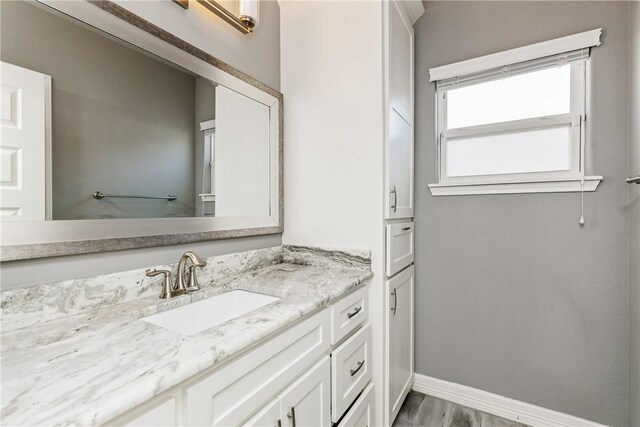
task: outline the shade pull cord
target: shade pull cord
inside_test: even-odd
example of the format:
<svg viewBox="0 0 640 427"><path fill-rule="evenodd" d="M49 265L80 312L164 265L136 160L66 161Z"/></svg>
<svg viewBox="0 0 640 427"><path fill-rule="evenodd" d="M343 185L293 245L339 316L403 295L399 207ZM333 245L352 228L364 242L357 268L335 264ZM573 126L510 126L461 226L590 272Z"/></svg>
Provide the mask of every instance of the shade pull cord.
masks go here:
<svg viewBox="0 0 640 427"><path fill-rule="evenodd" d="M579 222L580 226L584 226L585 222L584 215L584 188L585 180L583 176L581 179L581 214Z"/></svg>

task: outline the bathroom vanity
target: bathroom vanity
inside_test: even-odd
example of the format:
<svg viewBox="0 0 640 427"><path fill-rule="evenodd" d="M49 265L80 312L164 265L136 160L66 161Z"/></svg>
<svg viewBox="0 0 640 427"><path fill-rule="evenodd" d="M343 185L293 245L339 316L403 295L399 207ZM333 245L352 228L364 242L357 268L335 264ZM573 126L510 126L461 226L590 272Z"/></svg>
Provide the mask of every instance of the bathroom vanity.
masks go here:
<svg viewBox="0 0 640 427"><path fill-rule="evenodd" d="M367 253L320 250L316 248L279 247L211 258L200 274L202 290L168 300L159 300L160 278L148 278L139 270L3 292L2 410L4 423L38 425L253 425L258 426L333 425L374 425L371 374L371 346L367 281L372 277ZM210 304L235 293L239 303L266 296L263 305L198 332L184 330L180 322L197 321L198 303ZM158 326L152 317L174 313L176 325ZM228 300L224 300L230 311L238 309Z"/></svg>

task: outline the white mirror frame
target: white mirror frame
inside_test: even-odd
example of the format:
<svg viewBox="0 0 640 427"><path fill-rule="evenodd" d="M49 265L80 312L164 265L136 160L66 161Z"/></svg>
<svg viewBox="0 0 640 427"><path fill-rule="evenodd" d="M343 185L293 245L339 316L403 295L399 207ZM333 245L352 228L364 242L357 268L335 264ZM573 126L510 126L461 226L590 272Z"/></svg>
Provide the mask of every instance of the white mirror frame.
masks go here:
<svg viewBox="0 0 640 427"><path fill-rule="evenodd" d="M38 221L21 221L1 222L0 261L6 261L119 250L212 240L283 233L283 97L281 93L273 89L110 1L91 2L84 1L61 2L49 0L34 0L151 53L260 102L270 108L270 168L271 172L270 193L270 215L264 216L207 218L208 217Z"/></svg>

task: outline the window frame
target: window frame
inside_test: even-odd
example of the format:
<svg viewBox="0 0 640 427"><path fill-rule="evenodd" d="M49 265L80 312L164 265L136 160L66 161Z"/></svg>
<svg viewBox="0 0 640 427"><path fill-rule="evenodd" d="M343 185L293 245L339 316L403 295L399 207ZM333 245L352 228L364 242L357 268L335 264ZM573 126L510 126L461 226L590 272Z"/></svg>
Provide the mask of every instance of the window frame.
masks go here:
<svg viewBox="0 0 640 427"><path fill-rule="evenodd" d="M436 131L438 148L438 165L437 172L439 184L450 185L473 185L541 181L548 181L560 179L573 179L581 180L584 176L584 154L583 145L586 97L585 92L585 85L586 73L585 60L570 62L570 112L562 114L457 128L447 129L447 93L460 87L456 86L437 90L436 123ZM561 125L571 123L571 166L570 170L529 172L502 174L491 174L460 176L447 176L447 148L449 139L470 136L488 135L492 134L518 130L534 130ZM497 80L501 77L487 79L486 82ZM554 66L533 71L534 73Z"/></svg>
<svg viewBox="0 0 640 427"><path fill-rule="evenodd" d="M436 150L435 169L437 182L427 185L433 196L491 194L595 191L602 180L603 176L588 176L584 166L592 162L586 158L589 153L586 120L586 111L589 104L587 85L590 78L589 67L591 49L601 44L602 27L591 30L475 58L436 67L429 69L429 82L436 83L434 141ZM529 72L552 68L571 63L571 106L568 114L523 119L506 122L479 125L447 130L446 104L448 91L458 88ZM533 130L546 128L552 123L571 123L571 168L567 170L457 176L448 176L446 168L447 144L451 137L492 132L516 128L524 130Z"/></svg>

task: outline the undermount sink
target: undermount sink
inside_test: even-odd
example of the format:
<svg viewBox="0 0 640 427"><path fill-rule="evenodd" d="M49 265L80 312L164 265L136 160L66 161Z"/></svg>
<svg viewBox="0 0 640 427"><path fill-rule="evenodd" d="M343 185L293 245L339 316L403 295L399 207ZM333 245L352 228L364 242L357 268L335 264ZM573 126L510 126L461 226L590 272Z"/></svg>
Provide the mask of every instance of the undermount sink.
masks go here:
<svg viewBox="0 0 640 427"><path fill-rule="evenodd" d="M145 317L142 320L188 336L193 335L259 308L278 300L280 298L258 293L241 290L234 290L179 307Z"/></svg>

